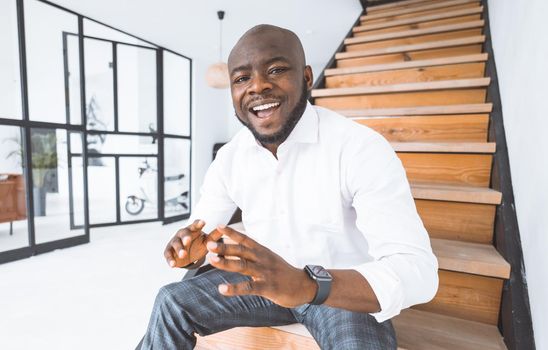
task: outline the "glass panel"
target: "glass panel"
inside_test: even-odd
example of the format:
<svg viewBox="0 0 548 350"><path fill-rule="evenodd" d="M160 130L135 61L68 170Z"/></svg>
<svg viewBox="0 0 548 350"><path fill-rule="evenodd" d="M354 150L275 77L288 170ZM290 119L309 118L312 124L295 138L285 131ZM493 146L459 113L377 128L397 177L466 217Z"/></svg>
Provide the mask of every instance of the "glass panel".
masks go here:
<svg viewBox="0 0 548 350"><path fill-rule="evenodd" d="M33 189L33 196L36 238L37 244L85 234L81 226L76 229L75 225L83 225L83 169L81 161L70 164L67 157L67 130L33 128L31 132Z"/></svg>
<svg viewBox="0 0 548 350"><path fill-rule="evenodd" d="M157 190L158 186L157 175L157 159L153 157L121 157L119 161L120 168L120 179L124 180L120 182L121 216L121 221L130 221L146 219L158 218L157 208Z"/></svg>
<svg viewBox="0 0 548 350"><path fill-rule="evenodd" d="M156 47L145 42L131 36L123 33L119 31L98 23L84 18L84 35L99 38L106 39L114 41L143 46L152 47Z"/></svg>
<svg viewBox="0 0 548 350"><path fill-rule="evenodd" d="M49 122L66 123L68 119L69 106L73 104L78 106L79 101L68 101L65 95L69 88L66 84L65 78L68 74L64 54L65 33L78 34L78 25L76 16L43 3L34 0L24 1L25 7L25 16L28 78L29 109L30 119ZM72 72L71 76L75 77L79 69L79 62L71 57L70 68ZM78 43L71 40L70 52L78 52ZM68 96L76 96L74 93Z"/></svg>
<svg viewBox="0 0 548 350"><path fill-rule="evenodd" d="M165 145L164 150L165 177L164 181L165 217L170 217L189 213L190 168L190 140L166 138L164 143Z"/></svg>
<svg viewBox="0 0 548 350"><path fill-rule="evenodd" d="M77 35L66 35L66 63L67 71L66 71L70 105L69 107L70 119L70 124L82 124L81 99L80 73L79 68L80 68L79 59L80 55L79 50L79 39Z"/></svg>
<svg viewBox="0 0 548 350"><path fill-rule="evenodd" d="M13 126L0 126L0 252L14 249L24 247L29 245L28 236L26 201L25 178L23 168L24 150L22 132L21 128Z"/></svg>
<svg viewBox="0 0 548 350"><path fill-rule="evenodd" d="M116 200L116 178L115 157L89 157L88 176L89 204L90 224L116 222L116 211L117 207Z"/></svg>
<svg viewBox="0 0 548 350"><path fill-rule="evenodd" d="M119 130L133 132L156 132L157 129L156 124L157 106L156 101L156 50L146 49L123 45L117 45L118 104Z"/></svg>
<svg viewBox="0 0 548 350"><path fill-rule="evenodd" d="M0 2L0 45L2 52L0 55L0 118L11 118L22 119L21 87L20 82L19 58L18 37L16 6L16 1L12 0L5 0Z"/></svg>
<svg viewBox="0 0 548 350"><path fill-rule="evenodd" d="M111 43L92 39L85 39L84 45L85 67L86 101L87 130L114 131L114 101L113 64L113 47Z"/></svg>
<svg viewBox="0 0 548 350"><path fill-rule="evenodd" d="M164 50L164 68L164 129L166 133L170 134L186 136L190 136L190 61L184 58Z"/></svg>
<svg viewBox="0 0 548 350"><path fill-rule="evenodd" d="M88 151L90 155L111 154L149 154L153 155L157 154L157 149L156 138L152 136L138 136L124 135L102 134L88 134Z"/></svg>

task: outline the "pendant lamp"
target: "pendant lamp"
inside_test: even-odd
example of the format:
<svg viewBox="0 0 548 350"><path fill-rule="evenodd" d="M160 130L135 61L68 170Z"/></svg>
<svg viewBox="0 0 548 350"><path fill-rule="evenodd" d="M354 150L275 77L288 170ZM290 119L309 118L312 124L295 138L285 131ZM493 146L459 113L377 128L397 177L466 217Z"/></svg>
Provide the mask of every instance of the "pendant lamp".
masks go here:
<svg viewBox="0 0 548 350"><path fill-rule="evenodd" d="M218 11L217 13L219 20L220 25L219 46L219 62L209 66L206 74L206 78L207 84L211 87L219 89L226 89L229 85L229 79L228 68L226 63L222 61L222 21L224 17L225 11Z"/></svg>

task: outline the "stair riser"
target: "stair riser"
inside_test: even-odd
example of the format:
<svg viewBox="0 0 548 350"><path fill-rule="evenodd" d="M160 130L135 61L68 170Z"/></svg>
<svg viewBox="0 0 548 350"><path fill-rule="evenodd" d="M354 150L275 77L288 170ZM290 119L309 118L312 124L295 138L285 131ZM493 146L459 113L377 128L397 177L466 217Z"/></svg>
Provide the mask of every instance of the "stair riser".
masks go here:
<svg viewBox="0 0 548 350"><path fill-rule="evenodd" d="M403 83L423 82L471 78L478 78L483 77L485 68L485 63L477 63L457 64L431 67L427 67L375 72L330 76L326 78L326 87L329 88L383 85Z"/></svg>
<svg viewBox="0 0 548 350"><path fill-rule="evenodd" d="M381 108L403 107L418 106L443 105L484 103L486 95L486 88L477 88L473 89L465 89L443 90L377 94L348 96L324 97L315 98L315 104L324 107L331 109L348 109Z"/></svg>
<svg viewBox="0 0 548 350"><path fill-rule="evenodd" d="M374 29L363 31L355 32L353 36L357 37L373 35L389 33L404 31L408 30L428 28L443 25L453 24L467 22L482 19L480 14L475 15L471 15L454 18L446 19L435 20L403 25L379 29Z"/></svg>
<svg viewBox="0 0 548 350"><path fill-rule="evenodd" d="M376 23L384 23L389 22L395 20L418 17L421 16L436 14L463 9L472 8L480 6L480 1L470 3L436 9L430 10L425 10L406 14L394 15L385 16L381 18L372 19L360 20L360 25L368 25Z"/></svg>
<svg viewBox="0 0 548 350"><path fill-rule="evenodd" d="M465 30L455 31L450 32L408 37L384 40L372 42L355 44L350 44L345 46L345 51L349 52L391 47L394 46L416 44L436 41L456 39L482 35L482 29L469 29Z"/></svg>
<svg viewBox="0 0 548 350"><path fill-rule="evenodd" d="M449 316L495 325L497 325L503 283L502 279L494 278L451 271L439 270L439 277L440 281L438 291L434 299L430 303L415 306L416 309L426 311L433 312Z"/></svg>
<svg viewBox="0 0 548 350"><path fill-rule="evenodd" d="M381 8L376 8L378 7L374 5L372 6L368 6L367 11L368 9L368 14L377 14L389 12L393 11L397 9L407 9L416 7L429 5L435 3L440 0L417 0L417 1L409 3L404 3L400 4L398 3L394 3L394 6L389 6L383 9L381 4Z"/></svg>
<svg viewBox="0 0 548 350"><path fill-rule="evenodd" d="M492 155L476 154L449 154L427 153L400 153L399 151L398 155L405 169L410 182L426 182L434 184L460 185L464 186L485 187L489 186L492 159Z"/></svg>
<svg viewBox="0 0 548 350"><path fill-rule="evenodd" d="M416 199L415 204L418 212L431 238L437 238L488 244L492 243L493 238L494 222L496 206L487 204L465 203Z"/></svg>
<svg viewBox="0 0 548 350"><path fill-rule="evenodd" d="M386 118L362 119L354 120L358 123L369 127L382 134L387 140L397 142L439 141L464 142L487 142L487 136L489 115L483 115L463 115L400 117Z"/></svg>
<svg viewBox="0 0 548 350"><path fill-rule="evenodd" d="M380 64L420 60L427 59L447 57L475 54L481 53L483 47L479 44L473 44L475 45L470 45L437 49L391 54L378 55L374 56L343 59L339 59L336 64L338 68L362 66L374 64Z"/></svg>

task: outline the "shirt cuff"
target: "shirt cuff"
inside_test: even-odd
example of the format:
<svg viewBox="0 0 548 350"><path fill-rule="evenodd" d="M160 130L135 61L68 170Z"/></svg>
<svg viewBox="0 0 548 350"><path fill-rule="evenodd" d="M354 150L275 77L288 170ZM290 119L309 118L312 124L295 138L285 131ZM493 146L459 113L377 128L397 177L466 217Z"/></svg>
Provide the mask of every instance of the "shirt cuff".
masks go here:
<svg viewBox="0 0 548 350"><path fill-rule="evenodd" d="M371 314L379 323L383 322L399 314L402 308L404 298L401 281L399 277L391 268L386 265L387 261L378 260L366 263L353 268L357 271L367 280L378 300L381 310Z"/></svg>

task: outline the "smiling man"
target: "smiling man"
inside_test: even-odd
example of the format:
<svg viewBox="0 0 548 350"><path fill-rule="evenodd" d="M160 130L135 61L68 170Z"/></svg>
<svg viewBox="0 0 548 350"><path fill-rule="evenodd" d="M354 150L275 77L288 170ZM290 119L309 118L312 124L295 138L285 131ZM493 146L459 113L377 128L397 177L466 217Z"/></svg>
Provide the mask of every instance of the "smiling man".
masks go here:
<svg viewBox="0 0 548 350"><path fill-rule="evenodd" d="M207 335L235 327L284 325L299 322L305 325L322 349L396 349L396 339L390 319L408 306L429 301L437 291L437 262L432 253L427 233L417 213L403 167L389 144L378 134L331 111L310 105L306 100L313 81L311 68L306 65L304 52L298 37L288 30L268 25L260 25L246 32L233 49L228 60L233 104L237 117L246 127L219 151L205 178L200 200L193 214L193 224L177 232L163 252L170 267L196 268L203 263L208 252L210 263L216 268L193 278L161 287L141 349L192 349L196 343L195 334ZM236 207L241 207L245 234L225 226ZM229 237L233 244L220 243L222 235Z"/></svg>

